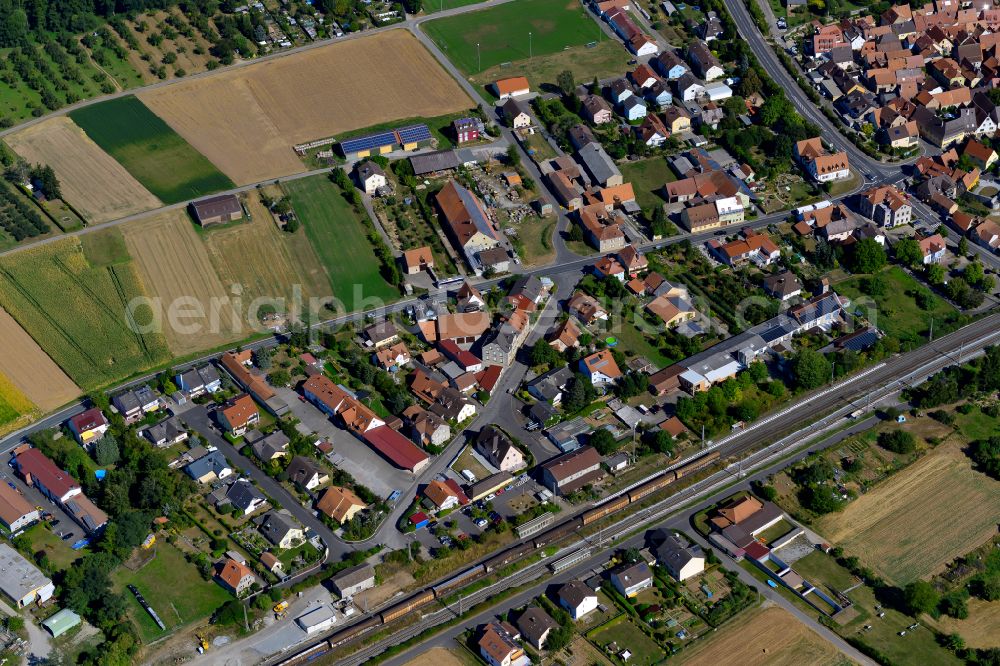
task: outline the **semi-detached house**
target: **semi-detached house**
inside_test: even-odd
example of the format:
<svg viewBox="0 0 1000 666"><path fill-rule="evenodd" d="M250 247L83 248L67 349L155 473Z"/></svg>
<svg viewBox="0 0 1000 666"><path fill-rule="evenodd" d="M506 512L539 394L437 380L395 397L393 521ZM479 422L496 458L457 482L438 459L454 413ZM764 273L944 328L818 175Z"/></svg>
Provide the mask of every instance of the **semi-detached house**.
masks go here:
<svg viewBox="0 0 1000 666"><path fill-rule="evenodd" d="M726 75L718 59L711 51L707 44L703 41L699 40L695 40L688 46L688 58L694 70L700 77L706 81L711 81Z"/></svg>

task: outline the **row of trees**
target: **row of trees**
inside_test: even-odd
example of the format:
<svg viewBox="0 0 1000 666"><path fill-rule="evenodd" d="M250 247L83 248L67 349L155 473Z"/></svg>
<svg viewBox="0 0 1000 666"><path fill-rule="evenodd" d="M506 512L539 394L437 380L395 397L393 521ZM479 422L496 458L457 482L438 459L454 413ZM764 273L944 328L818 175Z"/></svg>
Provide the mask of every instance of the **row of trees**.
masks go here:
<svg viewBox="0 0 1000 666"><path fill-rule="evenodd" d="M983 356L972 359L961 366L951 366L933 376L929 380L907 392L907 398L919 408L930 408L952 403L964 398L970 398L979 393L986 393L1000 390L1000 347L988 347Z"/></svg>

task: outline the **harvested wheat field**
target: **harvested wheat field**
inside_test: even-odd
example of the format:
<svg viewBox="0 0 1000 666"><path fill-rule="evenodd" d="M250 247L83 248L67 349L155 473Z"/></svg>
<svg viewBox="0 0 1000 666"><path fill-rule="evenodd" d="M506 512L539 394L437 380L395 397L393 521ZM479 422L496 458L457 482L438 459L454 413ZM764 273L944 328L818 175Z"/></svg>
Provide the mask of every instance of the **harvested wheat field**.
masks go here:
<svg viewBox="0 0 1000 666"><path fill-rule="evenodd" d="M63 405L80 395L81 391L59 367L5 310L0 309L0 340L4 340L4 352L0 357L0 372L8 378L28 399L42 410L47 412Z"/></svg>
<svg viewBox="0 0 1000 666"><path fill-rule="evenodd" d="M91 224L104 222L162 206L161 202L142 185L114 159L102 150L67 116L49 119L8 136L6 140L11 148L30 163L48 164L55 170L65 199Z"/></svg>
<svg viewBox="0 0 1000 666"><path fill-rule="evenodd" d="M0 340L4 340L4 354L0 355L0 372L7 376L16 387L33 403L45 412L50 411L67 403L80 395L81 391L59 367L5 310L0 309Z"/></svg>
<svg viewBox="0 0 1000 666"><path fill-rule="evenodd" d="M467 666L478 663L472 655L457 648L452 649L440 647L434 647L424 652L417 657L407 662L406 666Z"/></svg>
<svg viewBox="0 0 1000 666"><path fill-rule="evenodd" d="M468 96L412 34L404 30L395 30L346 41L141 93L139 99L235 182L242 185L304 171L304 166L291 146L402 118L439 116L473 106Z"/></svg>
<svg viewBox="0 0 1000 666"><path fill-rule="evenodd" d="M794 618L786 611L777 607L768 607L759 612L750 612L725 625L714 634L709 634L692 647L681 651L678 656L681 663L696 666L713 666L717 664L740 664L746 666L758 664L770 666L798 666L805 663L814 666L853 663L833 646Z"/></svg>
<svg viewBox="0 0 1000 666"><path fill-rule="evenodd" d="M224 285L239 284L243 286L243 300L248 306L252 299L292 298L296 284L304 299L314 296L331 296L330 284L314 252L310 260L293 246L295 240L307 241L304 228L290 234L278 229L270 214L261 202L257 192L250 192L244 201L252 219L230 227L206 232L204 238L211 261Z"/></svg>
<svg viewBox="0 0 1000 666"><path fill-rule="evenodd" d="M961 449L966 443L956 437L929 452L922 458L849 504L842 512L826 516L816 523L816 530L830 542L843 547L847 554L856 556L900 586L936 572L947 562L979 546L995 533L1000 516L1000 483L973 469L970 461Z"/></svg>
<svg viewBox="0 0 1000 666"><path fill-rule="evenodd" d="M212 264L204 243L183 210L173 210L139 221L121 226L127 247L152 297L159 299L164 334L171 352L177 357L215 347L247 337L251 334L235 316L229 290L220 278ZM175 320L184 326L172 325L167 314L172 305L186 303L202 310L204 316ZM188 305L177 310L189 312ZM215 317L208 316L214 311Z"/></svg>
<svg viewBox="0 0 1000 666"><path fill-rule="evenodd" d="M1000 648L1000 601L989 602L973 597L967 601L969 614L968 619L960 620L944 615L935 620L926 616L921 618L943 634L959 633L969 647L979 649Z"/></svg>

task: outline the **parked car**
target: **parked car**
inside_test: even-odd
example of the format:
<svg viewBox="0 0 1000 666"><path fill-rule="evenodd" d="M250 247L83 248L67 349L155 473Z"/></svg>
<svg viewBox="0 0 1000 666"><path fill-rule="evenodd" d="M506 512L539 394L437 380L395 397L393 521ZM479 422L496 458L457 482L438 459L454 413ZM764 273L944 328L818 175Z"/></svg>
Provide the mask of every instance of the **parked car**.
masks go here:
<svg viewBox="0 0 1000 666"><path fill-rule="evenodd" d="M488 521L484 519L479 519L475 521L475 523L478 528L483 529L488 526Z"/></svg>

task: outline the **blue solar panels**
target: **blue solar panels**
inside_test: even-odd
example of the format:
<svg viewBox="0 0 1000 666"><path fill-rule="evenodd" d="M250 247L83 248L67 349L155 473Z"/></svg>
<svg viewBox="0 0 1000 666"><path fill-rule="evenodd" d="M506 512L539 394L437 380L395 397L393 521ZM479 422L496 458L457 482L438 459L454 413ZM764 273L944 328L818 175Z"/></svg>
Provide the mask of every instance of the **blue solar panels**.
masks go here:
<svg viewBox="0 0 1000 666"><path fill-rule="evenodd" d="M430 132L427 126L423 124L415 125L397 129L401 144L407 144L424 141L428 141L432 138Z"/></svg>
<svg viewBox="0 0 1000 666"><path fill-rule="evenodd" d="M384 132L376 134L347 140L341 143L341 148L345 154L350 154L364 151L368 151L385 146L390 146L396 144L396 139L394 133L390 132Z"/></svg>
<svg viewBox="0 0 1000 666"><path fill-rule="evenodd" d="M858 352L866 350L875 344L879 338L878 332L874 329L870 329L851 336L840 344L841 348Z"/></svg>
<svg viewBox="0 0 1000 666"><path fill-rule="evenodd" d="M340 145L345 156L367 151L373 151L387 146L406 145L431 140L432 136L427 126L423 124L419 124L343 141Z"/></svg>

